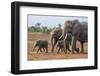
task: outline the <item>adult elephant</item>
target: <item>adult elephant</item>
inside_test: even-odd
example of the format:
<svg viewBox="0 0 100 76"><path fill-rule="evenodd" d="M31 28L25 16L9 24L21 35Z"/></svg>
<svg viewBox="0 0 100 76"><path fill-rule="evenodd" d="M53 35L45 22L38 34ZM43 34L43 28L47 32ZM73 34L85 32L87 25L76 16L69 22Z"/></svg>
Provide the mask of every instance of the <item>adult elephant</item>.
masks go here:
<svg viewBox="0 0 100 76"><path fill-rule="evenodd" d="M52 49L51 50L53 54L55 46L59 40L60 36L61 38L62 33L62 29L61 28L58 28L54 29L51 33L51 41Z"/></svg>
<svg viewBox="0 0 100 76"><path fill-rule="evenodd" d="M71 33L72 35L72 44L71 42L72 47L71 48L73 54L75 52L73 51L79 52L79 48L76 47L76 42L79 41L80 41L81 45L81 53L84 53L84 46L83 48L84 43L88 41L88 26L87 22L80 22L77 20L73 20L75 21L65 21L63 35L62 33L63 38L65 34L66 36L67 33Z"/></svg>

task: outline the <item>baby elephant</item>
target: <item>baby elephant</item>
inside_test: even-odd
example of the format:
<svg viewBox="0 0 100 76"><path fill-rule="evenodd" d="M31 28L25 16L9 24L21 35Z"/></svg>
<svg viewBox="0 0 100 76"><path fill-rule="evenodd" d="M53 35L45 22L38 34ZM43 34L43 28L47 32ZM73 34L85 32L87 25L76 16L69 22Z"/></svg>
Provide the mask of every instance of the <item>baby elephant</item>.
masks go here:
<svg viewBox="0 0 100 76"><path fill-rule="evenodd" d="M57 42L56 49L58 49L58 52L57 53L61 52L59 51L64 51L64 40L60 40Z"/></svg>
<svg viewBox="0 0 100 76"><path fill-rule="evenodd" d="M39 40L35 42L33 50L33 52L35 48L38 47L38 49L37 54L40 50L41 53L43 49L44 52L45 50L47 54L48 52L48 41L46 40Z"/></svg>
<svg viewBox="0 0 100 76"><path fill-rule="evenodd" d="M69 51L71 52L71 50L69 48L71 44L72 38L71 34L69 33L68 32L63 40L59 40L57 44L56 48L58 48L58 52L57 52L58 54L60 50L65 52L66 54L68 50Z"/></svg>
<svg viewBox="0 0 100 76"><path fill-rule="evenodd" d="M64 43L66 51L67 53L67 49L70 53L72 51L68 48L71 46L72 46L72 34L71 33L67 33L64 39ZM79 51L79 48L76 48L76 50L79 54L80 49Z"/></svg>
<svg viewBox="0 0 100 76"><path fill-rule="evenodd" d="M66 51L67 53L67 50L71 52L71 50L69 48L71 44L72 40L72 36L71 33L67 33L64 39L64 43Z"/></svg>

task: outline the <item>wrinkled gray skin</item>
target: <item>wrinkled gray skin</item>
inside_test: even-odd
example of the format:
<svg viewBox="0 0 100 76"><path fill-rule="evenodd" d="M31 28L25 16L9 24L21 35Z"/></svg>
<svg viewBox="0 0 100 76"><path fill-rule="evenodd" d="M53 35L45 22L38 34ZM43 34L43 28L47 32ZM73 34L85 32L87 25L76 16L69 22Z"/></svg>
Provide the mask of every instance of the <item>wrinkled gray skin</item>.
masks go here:
<svg viewBox="0 0 100 76"><path fill-rule="evenodd" d="M66 54L64 47L64 40L60 40L57 42L56 49L58 49L58 52L57 53L61 52L59 51L64 51Z"/></svg>
<svg viewBox="0 0 100 76"><path fill-rule="evenodd" d="M69 48L71 44L72 40L72 34L70 33L68 33L65 35L64 42L66 52L68 49L71 53L71 50Z"/></svg>
<svg viewBox="0 0 100 76"><path fill-rule="evenodd" d="M71 44L72 39L72 35L69 33L68 32L63 40L59 40L57 43L56 48L58 48L58 52L57 52L58 54L60 50L65 52L66 54L68 50L69 51L71 52L71 49L70 51L69 47Z"/></svg>
<svg viewBox="0 0 100 76"><path fill-rule="evenodd" d="M84 53L84 47L83 46L85 42L88 42L88 24L85 22L79 22L78 20L74 20L72 23L72 28L71 26L70 31L72 34L72 50L73 54L75 50L76 51L79 52L79 50L80 49L76 48L76 44L77 40L80 41L81 47L81 53ZM67 30L67 29L66 28L66 30Z"/></svg>
<svg viewBox="0 0 100 76"><path fill-rule="evenodd" d="M62 29L61 28L58 28L54 29L51 33L51 41L52 49L51 50L53 54L55 46L59 40L60 36L61 38L62 33Z"/></svg>
<svg viewBox="0 0 100 76"><path fill-rule="evenodd" d="M48 41L46 40L39 40L35 42L33 50L34 51L37 46L38 48L37 54L39 51L42 52L42 50L46 52L47 54L48 52Z"/></svg>

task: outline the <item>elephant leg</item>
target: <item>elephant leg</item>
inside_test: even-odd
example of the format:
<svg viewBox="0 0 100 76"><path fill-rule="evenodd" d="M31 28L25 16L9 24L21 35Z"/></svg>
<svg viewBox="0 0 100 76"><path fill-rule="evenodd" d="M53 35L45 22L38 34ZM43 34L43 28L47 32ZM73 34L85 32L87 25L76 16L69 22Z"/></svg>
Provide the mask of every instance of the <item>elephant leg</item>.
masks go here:
<svg viewBox="0 0 100 76"><path fill-rule="evenodd" d="M62 47L61 49L62 53L64 50Z"/></svg>
<svg viewBox="0 0 100 76"><path fill-rule="evenodd" d="M41 48L38 48L37 54L39 51L42 52Z"/></svg>
<svg viewBox="0 0 100 76"><path fill-rule="evenodd" d="M58 48L58 50L57 55L60 51L60 48Z"/></svg>
<svg viewBox="0 0 100 76"><path fill-rule="evenodd" d="M54 39L54 44L52 44L52 54L54 51L54 49L57 42L58 41Z"/></svg>
<svg viewBox="0 0 100 76"><path fill-rule="evenodd" d="M54 39L55 38L51 37L51 42L52 48L51 50L53 53L54 49Z"/></svg>
<svg viewBox="0 0 100 76"><path fill-rule="evenodd" d="M48 53L48 48L44 48L46 49L46 53Z"/></svg>
<svg viewBox="0 0 100 76"><path fill-rule="evenodd" d="M68 47L68 51L71 52L71 51Z"/></svg>
<svg viewBox="0 0 100 76"><path fill-rule="evenodd" d="M81 44L81 53L84 53L84 49L83 45L84 45L82 41Z"/></svg>
<svg viewBox="0 0 100 76"><path fill-rule="evenodd" d="M71 47L70 49L71 43L71 41L68 46L69 53L70 51L71 53Z"/></svg>
<svg viewBox="0 0 100 76"><path fill-rule="evenodd" d="M40 51L42 54L42 49L40 47Z"/></svg>
<svg viewBox="0 0 100 76"><path fill-rule="evenodd" d="M66 53L64 54L67 54L67 47L65 50L65 46L63 51Z"/></svg>
<svg viewBox="0 0 100 76"><path fill-rule="evenodd" d="M64 47L60 50L63 52L66 52L65 48Z"/></svg>
<svg viewBox="0 0 100 76"><path fill-rule="evenodd" d="M68 49L64 50L65 54L67 54L67 50Z"/></svg>
<svg viewBox="0 0 100 76"><path fill-rule="evenodd" d="M36 46L34 46L33 51L35 50Z"/></svg>
<svg viewBox="0 0 100 76"><path fill-rule="evenodd" d="M54 50L55 45L52 45L52 52L53 54Z"/></svg>
<svg viewBox="0 0 100 76"><path fill-rule="evenodd" d="M45 48L43 48L44 53L45 52Z"/></svg>
<svg viewBox="0 0 100 76"><path fill-rule="evenodd" d="M75 49L78 54L80 50L79 49L79 48L77 48Z"/></svg>
<svg viewBox="0 0 100 76"><path fill-rule="evenodd" d="M69 44L70 43L66 44L66 51L67 49L70 53L71 51L69 48Z"/></svg>
<svg viewBox="0 0 100 76"><path fill-rule="evenodd" d="M76 39L74 37L72 45L72 52L73 54L76 49Z"/></svg>
<svg viewBox="0 0 100 76"><path fill-rule="evenodd" d="M39 52L40 48L38 48L37 53Z"/></svg>
<svg viewBox="0 0 100 76"><path fill-rule="evenodd" d="M77 53L79 53L79 48L76 47L76 44L78 39L76 38L79 36L75 36L77 37L74 37L72 45L72 52L73 54L75 50Z"/></svg>

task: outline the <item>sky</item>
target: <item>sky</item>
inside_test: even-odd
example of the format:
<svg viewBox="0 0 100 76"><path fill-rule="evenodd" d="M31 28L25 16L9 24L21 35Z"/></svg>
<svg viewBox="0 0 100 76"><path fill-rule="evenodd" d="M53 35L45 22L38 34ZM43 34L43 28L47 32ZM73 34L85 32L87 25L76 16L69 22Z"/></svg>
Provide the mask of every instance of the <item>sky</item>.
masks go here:
<svg viewBox="0 0 100 76"><path fill-rule="evenodd" d="M65 20L75 20L76 19L80 21L81 22L88 22L88 17L76 16L57 16L43 15L31 15L33 14L27 16L28 18L28 27L33 26L37 23L41 23L41 26L47 26L49 28L57 27L59 23L60 24L63 26Z"/></svg>

